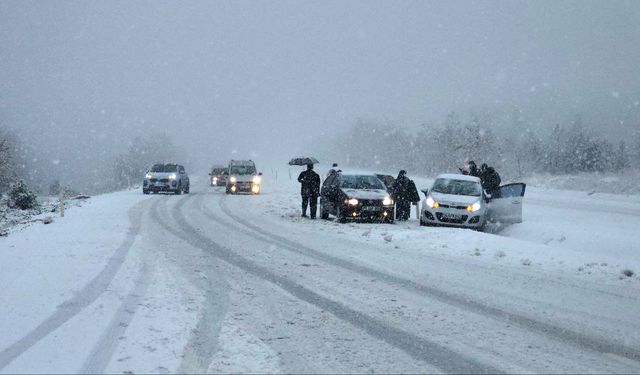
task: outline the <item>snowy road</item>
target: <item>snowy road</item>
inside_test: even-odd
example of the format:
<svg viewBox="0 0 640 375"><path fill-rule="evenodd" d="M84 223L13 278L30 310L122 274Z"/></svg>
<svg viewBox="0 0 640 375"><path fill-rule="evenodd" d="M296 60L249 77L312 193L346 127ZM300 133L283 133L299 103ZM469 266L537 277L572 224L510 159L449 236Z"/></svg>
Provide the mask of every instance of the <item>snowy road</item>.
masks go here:
<svg viewBox="0 0 640 375"><path fill-rule="evenodd" d="M632 197L603 197L531 189L525 201L525 223L502 230L498 235L446 228L420 228L415 220L393 225L344 224L299 219L296 185L289 181L271 182L266 178L263 196L226 196L221 189L195 184L188 196L143 196L137 190L100 196L50 226L32 226L1 240L0 341L0 372L114 372L311 372L481 372L505 372L640 373L640 279L621 275L622 268L640 270L639 249L640 203Z"/></svg>

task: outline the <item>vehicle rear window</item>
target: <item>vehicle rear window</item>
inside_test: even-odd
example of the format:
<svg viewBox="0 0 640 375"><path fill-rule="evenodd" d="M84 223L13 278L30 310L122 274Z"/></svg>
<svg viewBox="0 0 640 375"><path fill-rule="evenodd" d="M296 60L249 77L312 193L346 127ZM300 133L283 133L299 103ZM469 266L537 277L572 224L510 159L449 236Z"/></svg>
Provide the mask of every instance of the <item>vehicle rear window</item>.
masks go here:
<svg viewBox="0 0 640 375"><path fill-rule="evenodd" d="M482 190L480 183L470 181L451 179L445 179L441 178L436 180L432 188L432 191L445 194L459 195L476 196L481 196Z"/></svg>
<svg viewBox="0 0 640 375"><path fill-rule="evenodd" d="M382 182L378 178L374 176L362 175L343 175L340 184L340 188L351 189L370 189L384 190L385 188Z"/></svg>

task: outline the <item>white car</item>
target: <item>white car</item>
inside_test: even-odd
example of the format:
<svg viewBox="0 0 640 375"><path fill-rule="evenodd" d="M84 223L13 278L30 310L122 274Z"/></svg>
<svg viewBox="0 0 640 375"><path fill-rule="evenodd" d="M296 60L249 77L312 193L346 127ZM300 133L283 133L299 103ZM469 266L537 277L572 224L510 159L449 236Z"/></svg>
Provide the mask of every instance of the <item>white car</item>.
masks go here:
<svg viewBox="0 0 640 375"><path fill-rule="evenodd" d="M503 224L509 224L522 222L522 203L526 185L522 183L514 183L501 186L489 198L484 192L479 178L471 176L455 174L443 174L438 176L429 190L422 190L426 197L423 202L420 218L420 224L424 226L433 225L453 226L480 229L484 228L487 222L493 222Z"/></svg>
<svg viewBox="0 0 640 375"><path fill-rule="evenodd" d="M226 194L236 194L242 192L253 194L260 194L262 181L262 173L258 173L254 162L250 160L231 160L228 167L228 177L226 180Z"/></svg>

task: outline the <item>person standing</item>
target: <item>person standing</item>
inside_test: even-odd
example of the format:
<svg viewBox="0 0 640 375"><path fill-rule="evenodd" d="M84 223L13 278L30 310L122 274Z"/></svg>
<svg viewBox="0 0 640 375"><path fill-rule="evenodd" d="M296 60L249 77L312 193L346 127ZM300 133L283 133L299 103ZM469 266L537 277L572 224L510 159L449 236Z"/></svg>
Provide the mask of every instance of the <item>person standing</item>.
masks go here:
<svg viewBox="0 0 640 375"><path fill-rule="evenodd" d="M302 217L306 217L307 206L309 206L311 219L315 219L317 211L317 204L320 188L320 177L313 169L313 164L307 164L307 170L300 173L298 180L301 184L302 208Z"/></svg>
<svg viewBox="0 0 640 375"><path fill-rule="evenodd" d="M494 193L499 187L501 182L501 178L497 172L494 168L489 166L485 163L483 163L480 170L480 174L481 184L483 188L487 193L489 195L493 197Z"/></svg>
<svg viewBox="0 0 640 375"><path fill-rule="evenodd" d="M417 204L419 200L419 195L416 188L415 183L406 176L406 170L401 170L396 180L392 186L391 193L396 205L396 220L405 221L409 219L410 215L410 207L412 203Z"/></svg>

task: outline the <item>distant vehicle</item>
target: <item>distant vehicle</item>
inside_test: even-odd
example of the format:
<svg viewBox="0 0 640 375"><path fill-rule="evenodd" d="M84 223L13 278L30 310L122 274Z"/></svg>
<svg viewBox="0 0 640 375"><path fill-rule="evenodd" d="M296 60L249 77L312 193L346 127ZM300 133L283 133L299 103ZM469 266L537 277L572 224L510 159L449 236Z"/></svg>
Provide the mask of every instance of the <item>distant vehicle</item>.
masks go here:
<svg viewBox="0 0 640 375"><path fill-rule="evenodd" d="M349 220L374 221L381 221L393 224L394 218L394 203L381 180L374 175L336 173L327 177L322 186L320 196L320 211L322 219L328 219L330 215L334 215L339 222L345 222Z"/></svg>
<svg viewBox="0 0 640 375"><path fill-rule="evenodd" d="M178 195L183 193L189 193L190 187L190 182L184 166L176 164L155 164L146 174L143 183L143 194L163 192L171 192Z"/></svg>
<svg viewBox="0 0 640 375"><path fill-rule="evenodd" d="M221 165L215 165L211 168L211 172L209 173L211 186L225 186L227 181L228 173L228 167Z"/></svg>
<svg viewBox="0 0 640 375"><path fill-rule="evenodd" d="M522 203L526 185L522 183L514 183L501 186L496 190L491 198L487 197L483 191L479 177L455 174L443 174L438 176L429 190L422 190L426 197L423 202L420 218L420 224L424 226L435 225L463 227L478 229L483 229L488 222L507 224L522 222Z"/></svg>
<svg viewBox="0 0 640 375"><path fill-rule="evenodd" d="M226 182L226 194L234 194L240 192L245 192L255 194L261 193L262 173L258 173L254 162L250 160L231 160L228 167L229 176Z"/></svg>

